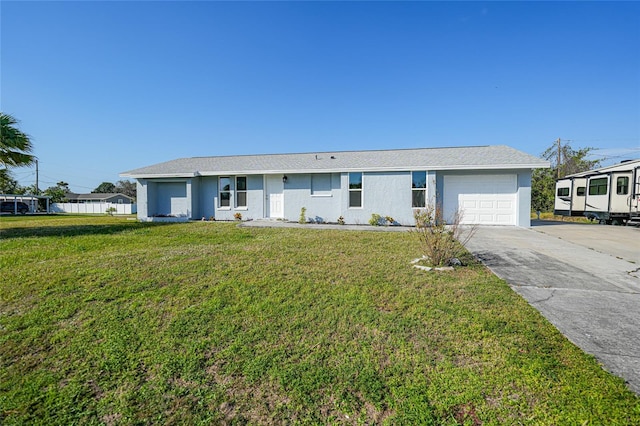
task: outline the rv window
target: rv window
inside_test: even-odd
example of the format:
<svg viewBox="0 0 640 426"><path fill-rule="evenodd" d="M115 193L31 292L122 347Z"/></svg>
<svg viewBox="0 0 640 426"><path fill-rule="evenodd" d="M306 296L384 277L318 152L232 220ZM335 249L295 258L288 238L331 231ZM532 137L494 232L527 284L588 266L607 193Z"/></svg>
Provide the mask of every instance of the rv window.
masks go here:
<svg viewBox="0 0 640 426"><path fill-rule="evenodd" d="M607 195L608 178L599 178L597 179L591 179L589 182L589 195Z"/></svg>
<svg viewBox="0 0 640 426"><path fill-rule="evenodd" d="M557 191L557 196L568 196L569 194L569 188L567 187L563 188L558 188Z"/></svg>
<svg viewBox="0 0 640 426"><path fill-rule="evenodd" d="M586 188L584 187L577 187L576 194L578 196L585 196L586 190Z"/></svg>
<svg viewBox="0 0 640 426"><path fill-rule="evenodd" d="M619 195L624 195L628 194L629 184L629 178L627 177L618 177L617 179L616 194Z"/></svg>

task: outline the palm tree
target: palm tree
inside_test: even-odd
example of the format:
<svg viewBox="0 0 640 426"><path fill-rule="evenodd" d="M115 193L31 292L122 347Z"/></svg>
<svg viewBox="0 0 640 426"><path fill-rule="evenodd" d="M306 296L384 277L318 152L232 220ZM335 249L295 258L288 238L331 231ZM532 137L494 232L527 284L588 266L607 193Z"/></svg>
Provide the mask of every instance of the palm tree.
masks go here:
<svg viewBox="0 0 640 426"><path fill-rule="evenodd" d="M32 151L32 145L29 136L21 131L15 125L19 122L11 115L0 112L0 166L6 169L9 167L29 166L35 162L36 157L30 154Z"/></svg>

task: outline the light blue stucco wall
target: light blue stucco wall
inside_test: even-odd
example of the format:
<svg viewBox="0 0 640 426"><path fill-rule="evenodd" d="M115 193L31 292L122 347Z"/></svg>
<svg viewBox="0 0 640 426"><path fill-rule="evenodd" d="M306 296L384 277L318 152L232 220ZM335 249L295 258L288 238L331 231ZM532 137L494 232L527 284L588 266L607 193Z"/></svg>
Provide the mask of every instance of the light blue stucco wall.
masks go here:
<svg viewBox="0 0 640 426"><path fill-rule="evenodd" d="M173 215L179 217L191 218L194 204L191 197L192 193L199 190L196 183L194 190L191 179L139 179L137 183L137 196L139 197L138 218L142 220L146 220L155 215Z"/></svg>
<svg viewBox="0 0 640 426"><path fill-rule="evenodd" d="M207 220L215 216L215 207L217 202L218 184L218 178L209 176L198 178L200 190L198 195L199 201L199 209L196 217L205 217Z"/></svg>
<svg viewBox="0 0 640 426"><path fill-rule="evenodd" d="M234 220L235 213L240 213L243 220L259 219L263 217L264 208L263 179L262 175L247 175L247 207L237 207L236 194L236 175L224 176L231 178L231 192L230 207L220 207L219 202L219 176L208 176L199 178L200 182L200 195L199 193L200 207L198 217L204 217L208 219L213 216L217 220Z"/></svg>
<svg viewBox="0 0 640 426"><path fill-rule="evenodd" d="M189 204L189 200L187 188L187 183L184 179L179 181L174 181L156 182L155 187L156 199L155 212L150 212L154 214L173 215L180 217L190 217L191 206Z"/></svg>
<svg viewBox="0 0 640 426"><path fill-rule="evenodd" d="M347 223L367 224L374 213L384 216L392 216L397 223L404 225L413 225L412 191L411 187L412 179L410 170L401 172L364 172L362 179L362 208L349 208L349 191L345 189L341 194L343 215ZM348 173L344 173L341 177L343 187L348 188Z"/></svg>
<svg viewBox="0 0 640 426"><path fill-rule="evenodd" d="M148 203L150 199L149 194L148 188L148 184L146 179L138 179L136 185L137 212L138 218L142 219L146 219L148 216Z"/></svg>
<svg viewBox="0 0 640 426"><path fill-rule="evenodd" d="M284 189L284 219L297 222L302 207L306 207L306 218L327 222L336 222L339 216L343 216L346 223L367 224L373 213L394 218L401 225L414 225L412 202L411 171L395 171L391 172L363 172L362 208L349 208L348 173L330 173L331 188L329 192L322 195L311 195L312 174L288 174ZM263 175L248 175L247 180L247 207L236 207L235 188L235 176L231 176L231 208L219 208L218 195L219 176L167 179L139 179L137 184L138 196L138 217L142 219L158 214L184 215L190 219L209 218L213 216L217 220L234 220L234 213L241 212L243 220L260 219L265 217L265 179ZM485 171L471 170L467 171L427 171L427 197L432 202L443 200L444 175L517 174L517 198L516 226L530 227L531 170L498 170Z"/></svg>
<svg viewBox="0 0 640 426"><path fill-rule="evenodd" d="M404 225L414 225L413 217L411 179L411 172L363 172L363 181L362 208L349 208L348 173L331 173L331 194L321 195L313 195L311 190L312 182L312 174L295 174L287 175L288 179L284 191L284 207L286 220L297 221L300 216L301 207L305 207L307 219L324 222L337 222L339 216L343 216L346 223L357 224L368 224L369 220L374 213L384 216L392 216L397 223ZM427 189L429 195L435 187L435 179L427 180L431 182L431 189Z"/></svg>
<svg viewBox="0 0 640 426"><path fill-rule="evenodd" d="M517 221L516 225L522 227L531 227L531 180L532 174L531 170L520 170L516 173L518 174L517 205L517 211L516 215Z"/></svg>
<svg viewBox="0 0 640 426"><path fill-rule="evenodd" d="M306 217L315 221L326 222L336 222L340 215L341 207L341 181L339 173L328 174L331 183L331 187L329 193L321 195L313 195L311 192L312 178L312 174L293 174L287 175L287 181L284 186L284 216L286 220L298 221L302 207L306 207Z"/></svg>

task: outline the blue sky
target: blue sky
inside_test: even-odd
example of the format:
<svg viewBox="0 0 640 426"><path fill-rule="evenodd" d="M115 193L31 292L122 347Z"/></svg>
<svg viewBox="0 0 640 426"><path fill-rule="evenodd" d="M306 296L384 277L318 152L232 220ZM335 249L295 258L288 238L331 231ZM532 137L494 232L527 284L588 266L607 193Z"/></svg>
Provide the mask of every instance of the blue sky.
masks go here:
<svg viewBox="0 0 640 426"><path fill-rule="evenodd" d="M120 172L181 157L242 154L506 144L538 156L558 138L569 140L574 148L593 147L607 163L640 156L640 3L631 2L160 2L24 2L1 1L1 110L20 119L20 128L31 136L40 165L40 188L46 188L63 179L77 192L88 192L104 181L117 182ZM23 186L35 183L35 168L13 169Z"/></svg>

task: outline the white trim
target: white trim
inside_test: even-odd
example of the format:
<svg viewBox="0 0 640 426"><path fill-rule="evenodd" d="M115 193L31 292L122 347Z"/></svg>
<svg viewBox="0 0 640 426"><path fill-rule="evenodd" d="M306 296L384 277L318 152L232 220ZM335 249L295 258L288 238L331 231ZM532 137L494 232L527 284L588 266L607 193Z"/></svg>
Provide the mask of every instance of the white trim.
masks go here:
<svg viewBox="0 0 640 426"><path fill-rule="evenodd" d="M145 178L176 177L215 176L238 175L282 174L328 173L369 172L379 172L398 171L405 172L409 170L414 170L415 166L396 166L392 167L354 168L292 169L276 169L270 170L254 169L256 170L249 169L210 171L201 171L190 174L120 174L121 177L126 177L138 179ZM458 165L436 166L425 164L425 169L431 171L451 171L468 170L472 171L481 170L513 170L543 168L548 168L548 161L545 165L537 164L504 164L482 165Z"/></svg>

